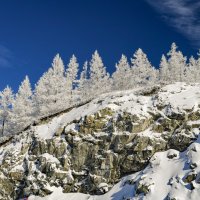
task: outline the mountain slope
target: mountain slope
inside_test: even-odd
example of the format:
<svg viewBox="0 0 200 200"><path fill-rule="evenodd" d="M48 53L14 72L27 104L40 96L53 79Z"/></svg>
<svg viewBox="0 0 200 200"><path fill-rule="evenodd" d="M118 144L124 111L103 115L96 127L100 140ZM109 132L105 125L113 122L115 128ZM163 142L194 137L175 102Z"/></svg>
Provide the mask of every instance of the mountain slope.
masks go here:
<svg viewBox="0 0 200 200"><path fill-rule="evenodd" d="M183 83L178 83L170 85L148 88L104 94L88 103L49 119L43 120L38 124L18 135L14 136L10 142L0 144L0 193L1 199L17 199L27 197L31 195L30 199L39 199L39 195L48 199L56 199L60 193L60 198L75 199L121 199L125 196L137 199L163 199L168 196L168 199L179 198L195 198L198 193L198 171L191 175L193 168L198 169L198 151L196 147L196 156L191 149L193 144L197 147L199 142L193 143L199 135L200 115L200 84L191 85ZM93 195L101 195L105 193L103 197ZM191 143L192 145L186 150Z"/></svg>

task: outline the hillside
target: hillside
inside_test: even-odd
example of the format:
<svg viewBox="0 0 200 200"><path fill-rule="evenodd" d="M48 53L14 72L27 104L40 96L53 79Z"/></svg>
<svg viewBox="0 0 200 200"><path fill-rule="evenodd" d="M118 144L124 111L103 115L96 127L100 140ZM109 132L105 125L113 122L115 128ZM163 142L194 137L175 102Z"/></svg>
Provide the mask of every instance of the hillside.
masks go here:
<svg viewBox="0 0 200 200"><path fill-rule="evenodd" d="M199 184L199 174L200 165L198 161L199 148L200 104L200 84L175 83L170 85L116 92L105 94L81 106L76 107L66 112L47 120L42 120L40 124L34 125L20 134L14 136L10 141L0 146L0 199L18 199L26 197L30 199L91 199L172 199L196 199L200 195Z"/></svg>

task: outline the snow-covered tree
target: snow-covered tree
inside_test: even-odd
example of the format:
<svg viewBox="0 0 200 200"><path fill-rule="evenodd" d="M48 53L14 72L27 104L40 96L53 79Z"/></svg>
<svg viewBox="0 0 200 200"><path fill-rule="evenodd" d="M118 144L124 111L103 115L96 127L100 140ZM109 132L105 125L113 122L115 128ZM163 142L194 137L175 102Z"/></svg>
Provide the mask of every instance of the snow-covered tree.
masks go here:
<svg viewBox="0 0 200 200"><path fill-rule="evenodd" d="M197 64L197 60L195 60L195 59L192 55L189 60L189 62L186 68L185 73L185 81L190 82L196 82L198 81L198 77Z"/></svg>
<svg viewBox="0 0 200 200"><path fill-rule="evenodd" d="M86 60L83 66L83 69L80 76L80 81L79 81L82 85L84 81L88 79L88 63Z"/></svg>
<svg viewBox="0 0 200 200"><path fill-rule="evenodd" d="M1 134L2 136L5 135L13 133L12 130L11 113L12 115L12 105L14 97L12 90L8 85L1 93L0 91L0 124Z"/></svg>
<svg viewBox="0 0 200 200"><path fill-rule="evenodd" d="M13 102L12 123L13 122L15 125L14 129L17 131L21 131L22 130L32 122L33 118L33 109L32 94L31 85L28 76L26 76L24 80L21 84L17 93L14 101Z"/></svg>
<svg viewBox="0 0 200 200"><path fill-rule="evenodd" d="M64 65L62 60L58 53L53 60L52 67L46 72L43 75L39 80L35 87L34 97L35 107L37 111L38 112L39 112L41 116L48 115L62 110L63 109L67 108L69 105L69 97L67 94L67 87L66 78L64 74L65 72Z"/></svg>
<svg viewBox="0 0 200 200"><path fill-rule="evenodd" d="M162 56L159 69L159 79L161 83L165 83L169 82L169 65L165 56L166 55L162 55Z"/></svg>
<svg viewBox="0 0 200 200"><path fill-rule="evenodd" d="M195 67L194 66L195 70L193 74L194 74L194 82L200 82L200 49L198 53L197 52L198 57L195 63L196 64L192 64L196 66Z"/></svg>
<svg viewBox="0 0 200 200"><path fill-rule="evenodd" d="M70 103L70 105L74 105L76 102L78 97L76 96L78 96L77 92L78 94L77 88L78 80L77 80L79 64L77 63L77 59L74 54L73 56L72 54L72 56L68 65L68 67L66 71L66 75L67 87L68 95Z"/></svg>
<svg viewBox="0 0 200 200"><path fill-rule="evenodd" d="M186 74L188 82L200 82L200 52L197 53L198 57L196 60L193 56L190 57L188 65L186 72L187 72Z"/></svg>
<svg viewBox="0 0 200 200"><path fill-rule="evenodd" d="M157 71L151 64L148 59L146 54L141 50L143 49L139 49L135 52L133 60L132 58L131 60L132 64L131 70L132 72L132 87L136 86L140 86L148 84L152 84L156 81L157 75Z"/></svg>
<svg viewBox="0 0 200 200"><path fill-rule="evenodd" d="M78 82L78 90L79 98L81 102L87 100L88 98L88 85L89 87L88 83L89 85L88 76L88 62L86 61L83 66L83 69L80 75L80 78Z"/></svg>
<svg viewBox="0 0 200 200"><path fill-rule="evenodd" d="M90 95L93 96L98 95L96 94L101 94L110 90L110 82L109 75L106 71L106 69L103 63L102 59L97 51L97 49L92 56L92 58L89 64L90 64L90 76L89 85Z"/></svg>
<svg viewBox="0 0 200 200"><path fill-rule="evenodd" d="M116 90L127 89L129 88L130 78L131 78L130 75L130 66L128 62L127 57L124 55L122 55L120 60L116 65L116 70L113 74L112 76L113 82L113 88Z"/></svg>
<svg viewBox="0 0 200 200"><path fill-rule="evenodd" d="M77 83L77 79L79 64L77 63L77 59L74 54L73 56L72 54L72 56L68 65L68 67L66 71L66 74L68 85L70 89L71 90L72 90L76 87Z"/></svg>
<svg viewBox="0 0 200 200"><path fill-rule="evenodd" d="M171 49L167 55L169 56L168 62L169 64L169 69L171 80L169 81L174 82L179 81L181 82L185 80L185 78L186 62L187 58L183 56L182 52L176 50L178 48L175 43L172 43L171 48Z"/></svg>

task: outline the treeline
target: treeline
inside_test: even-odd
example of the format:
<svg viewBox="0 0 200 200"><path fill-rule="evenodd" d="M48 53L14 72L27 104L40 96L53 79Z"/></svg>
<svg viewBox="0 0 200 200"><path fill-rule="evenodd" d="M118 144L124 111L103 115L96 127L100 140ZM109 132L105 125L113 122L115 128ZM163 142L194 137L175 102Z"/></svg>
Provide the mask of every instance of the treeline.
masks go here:
<svg viewBox="0 0 200 200"><path fill-rule="evenodd" d="M200 54L198 54L198 58L191 57L188 61L181 51L178 51L175 43L173 43L168 54L162 56L159 68L152 66L145 53L140 49L137 50L129 62L126 56L122 55L120 60L116 65L116 70L112 75L107 72L99 53L95 51L90 62L85 62L81 73L79 73L79 65L75 56L72 56L67 66L65 67L61 57L57 54L53 60L52 65L42 76L32 90L28 76L27 75L21 84L17 93L14 95L12 90L8 85L0 94L0 127L1 135L13 134L22 130L34 121L41 118L61 111L70 107L87 101L101 94L115 90L125 90L143 86L156 84L160 83L165 84L176 82L200 82Z"/></svg>

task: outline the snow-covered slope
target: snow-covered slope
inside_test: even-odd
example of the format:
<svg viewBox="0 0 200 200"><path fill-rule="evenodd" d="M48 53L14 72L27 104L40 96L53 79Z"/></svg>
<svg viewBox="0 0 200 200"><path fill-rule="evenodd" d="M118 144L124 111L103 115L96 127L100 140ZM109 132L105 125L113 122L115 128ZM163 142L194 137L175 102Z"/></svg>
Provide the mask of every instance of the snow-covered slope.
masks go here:
<svg viewBox="0 0 200 200"><path fill-rule="evenodd" d="M48 124L45 124L35 127L35 130L39 137L48 139L53 137L57 129L61 127L71 123L72 121L77 120L86 116L94 114L100 110L105 108L109 108L118 113L127 112L133 115L137 115L139 117L150 117L149 112L159 112L165 116L173 113L182 113L190 110L194 111L198 110L198 106L200 103L200 84L194 84L190 85L183 83L179 83L178 83L165 86L166 87L161 88L158 94L154 96L150 94L145 96L145 94L152 90L154 91L154 88L148 88L144 89L142 88L128 91L116 92L106 94L102 95L89 103L80 107L72 109L71 111L64 114L58 117L54 117ZM157 106L163 107L164 109L159 110Z"/></svg>
<svg viewBox="0 0 200 200"><path fill-rule="evenodd" d="M198 137L200 124L200 84L177 83L162 87L158 86L150 88L140 88L135 90L116 92L102 95L86 104L72 109L67 112L32 126L24 132L5 142L1 142L0 151L0 198L5 199L17 199L26 197L37 200L41 199L54 200L92 199L96 200L107 199L174 199L196 199L200 192L200 164L199 160L200 152L200 141Z"/></svg>

